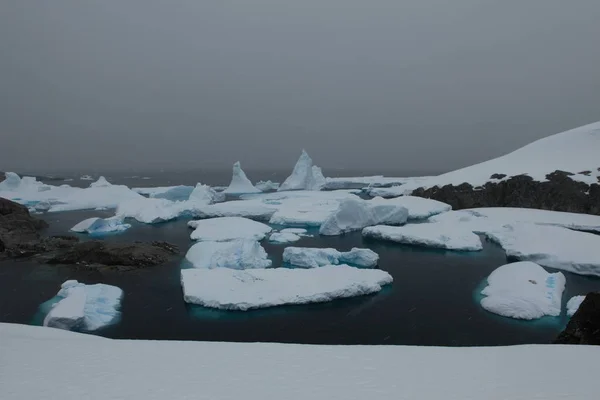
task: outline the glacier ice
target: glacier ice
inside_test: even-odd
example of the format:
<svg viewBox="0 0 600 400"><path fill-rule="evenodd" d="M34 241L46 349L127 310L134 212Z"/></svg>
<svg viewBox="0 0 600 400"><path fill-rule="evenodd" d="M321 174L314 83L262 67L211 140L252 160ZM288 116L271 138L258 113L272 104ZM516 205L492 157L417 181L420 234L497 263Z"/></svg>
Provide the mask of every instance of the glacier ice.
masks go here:
<svg viewBox="0 0 600 400"><path fill-rule="evenodd" d="M74 232L83 233L87 233L91 235L100 235L110 233L122 232L130 228L132 225L124 223L122 218L117 217L105 218L92 217L84 220L73 226L70 230Z"/></svg>
<svg viewBox="0 0 600 400"><path fill-rule="evenodd" d="M353 266L362 267L373 267L377 265L379 258L378 254L369 249L359 248L353 248L347 252L341 252L332 248L317 248L295 247L286 247L283 253L283 262L289 265L306 268L315 268L327 265L349 264Z"/></svg>
<svg viewBox="0 0 600 400"><path fill-rule="evenodd" d="M303 150L300 157L295 165L291 174L279 187L277 191L302 190L313 190L317 191L322 189L325 187L326 181L319 167L313 166L313 162L309 155Z"/></svg>
<svg viewBox="0 0 600 400"><path fill-rule="evenodd" d="M194 220L188 222L188 226L195 229L190 236L192 240L203 241L227 241L239 239L243 239L260 240L264 239L266 235L272 231L272 228L262 223L241 217L221 217L212 219Z"/></svg>
<svg viewBox="0 0 600 400"><path fill-rule="evenodd" d="M405 207L391 203L386 203L370 200L363 200L356 198L354 199L346 199L340 202L338 208L321 224L319 232L322 235L339 235L344 233L362 229L368 226L383 224L398 225L407 222L408 211Z"/></svg>
<svg viewBox="0 0 600 400"><path fill-rule="evenodd" d="M119 287L103 284L86 285L75 280L68 280L62 284L57 296L60 300L55 304L45 317L43 325L68 330L94 331L101 328L118 322L120 315L119 311L123 292Z"/></svg>
<svg viewBox="0 0 600 400"><path fill-rule="evenodd" d="M408 211L408 220L422 220L451 210L452 208L450 205L436 200L413 196L402 196L391 199L384 199L376 196L372 201L379 202L383 204L393 204L405 207Z"/></svg>
<svg viewBox="0 0 600 400"><path fill-rule="evenodd" d="M528 320L536 319L546 316L559 316L561 312L561 298L567 281L562 273L549 273L536 263L526 261L524 262L517 262L501 266L492 272L487 279L487 285L480 293L485 296L480 302L482 307L490 312L507 317Z"/></svg>
<svg viewBox="0 0 600 400"><path fill-rule="evenodd" d="M472 230L467 227L457 226L445 224L427 223L411 224L399 227L379 225L365 228L362 232L363 236L375 239L385 240L405 244L446 249L450 250L473 251L483 250L482 244L480 238Z"/></svg>
<svg viewBox="0 0 600 400"><path fill-rule="evenodd" d="M584 295L579 295L573 297L569 299L566 306L567 308L567 315L569 316L573 316L577 311L584 300L586 296Z"/></svg>
<svg viewBox="0 0 600 400"><path fill-rule="evenodd" d="M198 183L191 192L188 197L188 201L192 202L196 205L207 205L226 200L225 199L225 194L222 192L218 192L209 186Z"/></svg>
<svg viewBox="0 0 600 400"><path fill-rule="evenodd" d="M21 183L21 179L16 173L12 172L6 172L5 175L5 180L1 182L0 183L0 191L12 191L18 188L20 188L19 187Z"/></svg>
<svg viewBox="0 0 600 400"><path fill-rule="evenodd" d="M185 302L212 308L244 311L252 309L292 304L302 304L331 301L337 298L344 298L375 293L381 290L382 286L392 283L392 277L387 272L375 269L361 269L343 265L337 266L326 266L314 269L295 269L281 268L234 270L227 268L203 269L181 269L181 280Z"/></svg>
<svg viewBox="0 0 600 400"><path fill-rule="evenodd" d="M107 179L103 176L100 176L97 181L93 182L89 185L90 188L107 187L112 186L112 184L106 180Z"/></svg>
<svg viewBox="0 0 600 400"><path fill-rule="evenodd" d="M173 201L185 201L189 199L191 194L195 189L193 186L180 185L166 188L162 191L156 191L149 194L149 198L156 198L165 199Z"/></svg>
<svg viewBox="0 0 600 400"><path fill-rule="evenodd" d="M217 268L245 269L258 268L266 268L270 267L272 263L263 247L256 240L235 240L227 242L211 242L209 241L196 243L189 249L185 257L193 268L204 268L208 269Z"/></svg>
<svg viewBox="0 0 600 400"><path fill-rule="evenodd" d="M230 184L227 189L223 193L237 195L235 194L256 193L261 193L261 190L255 187L247 177L242 169L239 161L233 165L233 170L232 179Z"/></svg>
<svg viewBox="0 0 600 400"><path fill-rule="evenodd" d="M276 191L279 188L280 184L269 180L265 181L260 181L256 183L255 187L264 192L272 191Z"/></svg>
<svg viewBox="0 0 600 400"><path fill-rule="evenodd" d="M274 243L288 243L295 242L301 239L302 238L298 235L293 233L279 232L273 232L269 237L269 242Z"/></svg>

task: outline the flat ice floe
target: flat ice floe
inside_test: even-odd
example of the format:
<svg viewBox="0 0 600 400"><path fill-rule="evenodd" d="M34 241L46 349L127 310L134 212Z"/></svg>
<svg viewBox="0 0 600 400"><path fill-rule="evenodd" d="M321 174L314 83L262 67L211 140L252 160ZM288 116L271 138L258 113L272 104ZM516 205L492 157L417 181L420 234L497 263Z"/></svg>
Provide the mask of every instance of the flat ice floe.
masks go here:
<svg viewBox="0 0 600 400"><path fill-rule="evenodd" d="M272 233L269 238L269 241L273 243L289 243L294 242L299 240L303 237L311 237L312 235L307 234L307 230L302 228L287 228L280 231Z"/></svg>
<svg viewBox="0 0 600 400"><path fill-rule="evenodd" d="M230 185L224 191L224 193L229 194L259 193L262 191L255 187L247 177L242 169L239 161L234 164L233 168L232 179Z"/></svg>
<svg viewBox="0 0 600 400"><path fill-rule="evenodd" d="M417 178L393 177L386 177L379 175L375 176L351 177L327 177L325 188L326 190L349 189L347 188L380 187L385 186L400 185L407 181L412 181Z"/></svg>
<svg viewBox="0 0 600 400"><path fill-rule="evenodd" d="M194 214L196 217L205 219L209 218L224 217L243 217L259 221L264 221L268 222L277 209L263 204L259 201L251 200L237 200L233 201L230 201L199 207Z"/></svg>
<svg viewBox="0 0 600 400"><path fill-rule="evenodd" d="M302 304L331 301L335 299L371 294L380 291L384 285L391 283L393 279L387 272L375 269L362 269L342 265L338 266L328 266L312 269L290 269L286 268L235 270L227 268L205 269L185 269L180 272L185 302L212 308L245 311L251 309L270 307L291 304Z"/></svg>
<svg viewBox="0 0 600 400"><path fill-rule="evenodd" d="M239 239L262 240L266 235L272 231L272 228L262 223L245 218L239 217L222 217L218 218L188 221L188 226L195 229L190 236L191 240L206 241L227 241Z"/></svg>
<svg viewBox="0 0 600 400"><path fill-rule="evenodd" d="M295 165L291 174L279 187L277 191L303 190L316 191L321 190L325 187L326 181L320 168L314 165L312 160L307 153L303 150L300 157Z"/></svg>
<svg viewBox="0 0 600 400"><path fill-rule="evenodd" d="M572 297L568 300L567 305L567 314L568 316L572 316L576 313L580 306L583 301L585 300L586 296L584 295L580 295Z"/></svg>
<svg viewBox="0 0 600 400"><path fill-rule="evenodd" d="M178 186L168 187L161 190L152 191L149 195L150 198L158 198L165 199L173 201L184 201L188 200L191 194L195 188L192 186L180 185ZM137 193L144 194L139 192Z"/></svg>
<svg viewBox="0 0 600 400"><path fill-rule="evenodd" d="M427 223L421 224L410 224L399 227L379 225L365 228L362 232L363 236L375 239L391 241L404 244L453 250L468 251L478 251L483 249L480 237L467 227L455 226L443 224Z"/></svg>
<svg viewBox="0 0 600 400"><path fill-rule="evenodd" d="M71 228L70 231L81 233L86 233L92 235L100 235L110 233L122 232L130 228L132 225L124 223L122 219L117 217L105 218L100 218L94 217L82 221Z"/></svg>
<svg viewBox="0 0 600 400"><path fill-rule="evenodd" d="M42 324L46 326L69 330L93 331L117 322L120 316L119 310L123 293L121 289L114 286L102 284L86 285L75 280L70 280L63 283L56 297L63 298L51 307Z"/></svg>
<svg viewBox="0 0 600 400"><path fill-rule="evenodd" d="M375 267L379 259L379 255L370 249L360 248L352 248L350 251L342 252L332 248L317 248L295 247L286 247L283 253L283 262L293 266L305 268L316 268L331 265L347 264L358 267Z"/></svg>
<svg viewBox="0 0 600 400"><path fill-rule="evenodd" d="M481 306L488 311L500 315L511 318L531 320L540 318L544 316L560 316L562 304L561 299L565 286L565 276L561 273L549 273L536 263L530 262L517 262L501 266L493 271L487 279L488 286L483 289L481 294L485 296L481 301Z"/></svg>
<svg viewBox="0 0 600 400"><path fill-rule="evenodd" d="M449 211L453 208L448 204L436 200L412 196L401 196L391 199L384 199L376 197L371 201L377 201L383 204L392 204L405 207L408 211L408 220L422 220Z"/></svg>
<svg viewBox="0 0 600 400"><path fill-rule="evenodd" d="M262 268L269 268L272 263L263 247L256 240L235 240L227 242L200 242L193 245L188 251L185 257L193 268L202 268L206 269L219 268L243 269Z"/></svg>
<svg viewBox="0 0 600 400"><path fill-rule="evenodd" d="M380 224L399 225L407 222L408 211L405 207L390 203L380 201L368 200L364 200L357 198L350 198L341 201L337 209L321 224L319 232L322 235L338 235L349 232L359 230L365 227Z"/></svg>
<svg viewBox="0 0 600 400"><path fill-rule="evenodd" d="M255 187L264 192L272 191L276 191L279 187L280 185L279 183L268 180L269 181L260 181L256 183Z"/></svg>

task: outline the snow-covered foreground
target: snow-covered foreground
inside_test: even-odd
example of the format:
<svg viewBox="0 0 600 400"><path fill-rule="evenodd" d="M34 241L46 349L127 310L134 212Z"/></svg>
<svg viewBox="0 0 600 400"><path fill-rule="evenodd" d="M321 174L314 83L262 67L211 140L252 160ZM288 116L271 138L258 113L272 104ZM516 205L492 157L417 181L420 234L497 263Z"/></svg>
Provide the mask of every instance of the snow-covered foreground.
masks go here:
<svg viewBox="0 0 600 400"><path fill-rule="evenodd" d="M479 348L458 348L391 346L317 346L289 344L114 340L53 329L1 323L0 328L0 399L5 400L80 400L117 400L212 399L358 400L371 399L468 400L591 400L597 398L596 371L594 367L600 357L600 346L535 345Z"/></svg>

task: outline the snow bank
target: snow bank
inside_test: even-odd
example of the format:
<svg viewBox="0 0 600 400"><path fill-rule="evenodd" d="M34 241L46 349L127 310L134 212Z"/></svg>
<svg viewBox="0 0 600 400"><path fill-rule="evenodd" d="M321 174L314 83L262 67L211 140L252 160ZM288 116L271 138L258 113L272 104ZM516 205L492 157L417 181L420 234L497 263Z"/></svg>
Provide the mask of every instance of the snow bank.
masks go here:
<svg viewBox="0 0 600 400"><path fill-rule="evenodd" d="M233 166L233 170L232 179L230 184L227 189L223 193L230 194L257 193L261 193L261 190L252 185L251 181L247 177L243 170L242 171L240 163L238 160Z"/></svg>
<svg viewBox="0 0 600 400"><path fill-rule="evenodd" d="M295 165L291 174L279 187L277 191L302 190L320 190L324 188L326 183L325 179L319 167L313 166L313 162L307 153L303 150L300 157Z"/></svg>
<svg viewBox="0 0 600 400"><path fill-rule="evenodd" d="M275 191L279 188L280 184L269 180L267 181L259 181L255 186L255 187L264 192L271 191Z"/></svg>
<svg viewBox="0 0 600 400"><path fill-rule="evenodd" d="M480 292L486 297L481 300L481 306L488 311L506 317L529 320L540 318L544 316L559 316L561 312L561 299L565 286L566 281L563 273L549 273L536 263L530 262L518 262L502 266L493 271L487 279L488 286Z"/></svg>
<svg viewBox="0 0 600 400"><path fill-rule="evenodd" d="M364 228L362 232L363 236L371 238L385 240L405 244L446 249L450 250L473 251L483 250L482 244L479 236L475 234L467 227L456 226L443 224L429 223L411 224L400 227L386 226L382 225Z"/></svg>
<svg viewBox="0 0 600 400"><path fill-rule="evenodd" d="M408 211L405 207L390 203L384 203L380 201L367 201L356 198L343 200L337 209L321 224L319 232L322 235L339 235L348 232L359 230L365 227L374 225L383 224L398 225L407 222Z"/></svg>
<svg viewBox="0 0 600 400"><path fill-rule="evenodd" d="M371 294L380 291L383 285L392 283L392 278L387 272L374 269L360 269L341 265L339 266L326 266L314 269L290 269L286 268L260 269L238 271L226 268L208 269L185 269L181 271L181 279L186 302L212 308L245 311L251 309L277 306L289 304L303 304L330 301L336 299Z"/></svg>
<svg viewBox="0 0 600 400"><path fill-rule="evenodd" d="M228 242L202 242L194 244L188 251L185 257L188 262L195 268L203 268L207 269L218 268L228 268L241 270L255 268L266 268L270 267L272 263L263 247L256 241L252 240L236 240Z"/></svg>
<svg viewBox="0 0 600 400"><path fill-rule="evenodd" d="M44 319L44 326L70 330L94 331L117 322L120 316L120 305L123 294L122 290L114 286L102 284L86 285L75 280L68 280L62 284L57 296L62 299L55 304Z"/></svg>
<svg viewBox="0 0 600 400"><path fill-rule="evenodd" d="M130 228L132 225L124 223L122 219L117 217L106 218L106 219L94 217L86 219L77 224L70 229L71 231L81 233L87 233L92 235L96 234L98 235L110 233L122 232Z"/></svg>
<svg viewBox="0 0 600 400"><path fill-rule="evenodd" d="M267 234L271 232L272 228L262 223L245 218L239 217L223 217L219 218L189 221L188 226L195 229L190 236L192 240L205 241L227 241L239 239L262 240Z"/></svg>
<svg viewBox="0 0 600 400"><path fill-rule="evenodd" d="M576 313L579 308L581 304L585 299L586 295L578 295L580 296L575 296L569 299L567 303L567 314L568 316L572 316Z"/></svg>
<svg viewBox="0 0 600 400"><path fill-rule="evenodd" d="M370 249L354 248L347 252L341 252L332 248L316 248L294 247L286 247L283 253L283 262L293 266L308 268L313 268L322 267L328 265L349 264L353 266L362 267L375 267L379 259L379 255Z"/></svg>

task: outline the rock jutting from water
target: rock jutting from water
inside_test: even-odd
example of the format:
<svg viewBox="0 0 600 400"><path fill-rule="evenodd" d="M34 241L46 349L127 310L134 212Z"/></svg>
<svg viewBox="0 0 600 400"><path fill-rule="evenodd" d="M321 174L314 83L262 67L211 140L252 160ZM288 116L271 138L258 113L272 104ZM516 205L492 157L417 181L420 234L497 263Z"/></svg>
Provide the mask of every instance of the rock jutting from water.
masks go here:
<svg viewBox="0 0 600 400"><path fill-rule="evenodd" d="M600 293L591 292L587 295L575 313L571 318L565 329L559 335L553 343L561 344L600 345Z"/></svg>

